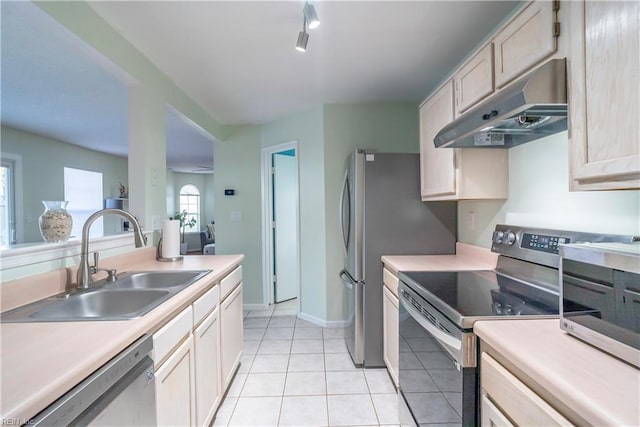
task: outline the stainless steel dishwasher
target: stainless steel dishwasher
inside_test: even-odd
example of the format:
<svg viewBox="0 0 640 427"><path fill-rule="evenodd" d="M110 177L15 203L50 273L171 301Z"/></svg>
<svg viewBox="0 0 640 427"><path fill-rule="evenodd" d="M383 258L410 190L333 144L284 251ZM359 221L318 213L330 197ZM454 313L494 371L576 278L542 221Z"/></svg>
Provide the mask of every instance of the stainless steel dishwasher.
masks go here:
<svg viewBox="0 0 640 427"><path fill-rule="evenodd" d="M80 426L88 425L95 426L151 426L156 424L155 389L153 362L150 356L153 346L152 337L145 335L132 344L28 422L27 425L54 426L65 426L69 425Z"/></svg>

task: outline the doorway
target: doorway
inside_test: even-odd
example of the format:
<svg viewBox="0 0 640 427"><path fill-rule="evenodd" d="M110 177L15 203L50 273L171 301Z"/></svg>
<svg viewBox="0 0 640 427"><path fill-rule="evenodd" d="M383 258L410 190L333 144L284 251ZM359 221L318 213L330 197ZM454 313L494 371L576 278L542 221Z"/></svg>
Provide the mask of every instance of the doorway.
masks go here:
<svg viewBox="0 0 640 427"><path fill-rule="evenodd" d="M268 305L296 299L296 311L299 312L300 301L300 265L299 208L298 151L296 141L263 149L263 240L264 244L263 273L264 304Z"/></svg>

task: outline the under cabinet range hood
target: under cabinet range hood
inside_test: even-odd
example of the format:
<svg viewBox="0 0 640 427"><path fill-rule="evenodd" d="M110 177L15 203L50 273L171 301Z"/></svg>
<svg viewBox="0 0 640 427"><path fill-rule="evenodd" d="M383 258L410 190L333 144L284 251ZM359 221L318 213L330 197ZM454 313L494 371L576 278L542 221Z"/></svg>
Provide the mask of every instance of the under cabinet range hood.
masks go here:
<svg viewBox="0 0 640 427"><path fill-rule="evenodd" d="M487 99L446 126L434 138L435 147L467 147L508 148L548 136L567 129L566 59L553 59Z"/></svg>

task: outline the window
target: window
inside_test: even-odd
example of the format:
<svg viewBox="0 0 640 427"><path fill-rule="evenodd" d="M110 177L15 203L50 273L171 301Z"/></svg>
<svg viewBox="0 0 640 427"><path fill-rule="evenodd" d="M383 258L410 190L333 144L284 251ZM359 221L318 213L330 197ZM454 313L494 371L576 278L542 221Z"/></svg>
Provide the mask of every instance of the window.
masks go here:
<svg viewBox="0 0 640 427"><path fill-rule="evenodd" d="M80 237L82 232L82 227L90 215L103 208L103 188L102 173L64 167L64 195L65 199L68 203L67 210L73 217L73 223L71 236ZM90 230L90 236L93 237L104 235L103 222L102 217L96 220Z"/></svg>
<svg viewBox="0 0 640 427"><path fill-rule="evenodd" d="M194 227L195 230L200 230L200 192L196 186L190 184L182 187L180 191L179 200L179 212L187 211L187 217L196 219L196 223Z"/></svg>
<svg viewBox="0 0 640 427"><path fill-rule="evenodd" d="M14 201L15 188L14 181L14 161L2 159L0 169L0 246L6 246L15 243L15 239L14 218L15 218Z"/></svg>

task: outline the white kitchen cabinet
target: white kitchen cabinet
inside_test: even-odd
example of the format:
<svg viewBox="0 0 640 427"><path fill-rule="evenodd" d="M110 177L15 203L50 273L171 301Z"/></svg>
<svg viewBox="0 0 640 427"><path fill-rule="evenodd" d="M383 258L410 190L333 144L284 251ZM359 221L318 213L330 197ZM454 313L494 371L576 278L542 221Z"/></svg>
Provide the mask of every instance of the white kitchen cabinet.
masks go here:
<svg viewBox="0 0 640 427"><path fill-rule="evenodd" d="M229 385L237 367L238 367L243 347L243 315L242 292L242 281L237 286L221 303L220 322L221 320L221 375L223 390Z"/></svg>
<svg viewBox="0 0 640 427"><path fill-rule="evenodd" d="M399 381L398 375L399 365L399 299L385 286L383 286L383 322L384 326L383 331L383 357L389 373L394 382L395 386L398 387Z"/></svg>
<svg viewBox="0 0 640 427"><path fill-rule="evenodd" d="M160 367L155 370L156 413L158 426L195 425L195 402L194 355L193 340L190 333L187 338L167 359Z"/></svg>
<svg viewBox="0 0 640 427"><path fill-rule="evenodd" d="M577 1L569 2L571 23L569 70L570 80L569 88L570 190L597 190L640 189L640 128L637 121L640 116L640 72L640 4L636 1L614 1L608 2Z"/></svg>
<svg viewBox="0 0 640 427"><path fill-rule="evenodd" d="M453 119L453 84L451 79L426 100L420 107L421 194L423 201L474 199L504 199L508 197L508 151L503 149L471 148L435 148L433 140L436 134Z"/></svg>
<svg viewBox="0 0 640 427"><path fill-rule="evenodd" d="M552 55L557 50L559 27L556 21L556 12L559 5L559 1L534 1L521 10L508 24L499 31L493 39L493 43L495 51L495 84L497 88L501 88Z"/></svg>
<svg viewBox="0 0 640 427"><path fill-rule="evenodd" d="M457 71L453 77L455 93L455 105L456 117L490 94L494 92L494 73L493 44L489 43L485 47L481 49Z"/></svg>
<svg viewBox="0 0 640 427"><path fill-rule="evenodd" d="M215 308L193 332L195 352L195 364L196 412L196 421L198 426L205 426L209 425L215 413L215 411L221 399L221 392L222 388L220 370L220 327L219 308Z"/></svg>
<svg viewBox="0 0 640 427"><path fill-rule="evenodd" d="M542 398L510 372L490 355L483 351L481 355L480 378L480 385L482 394L481 411L482 426L511 425L569 426L574 425Z"/></svg>

